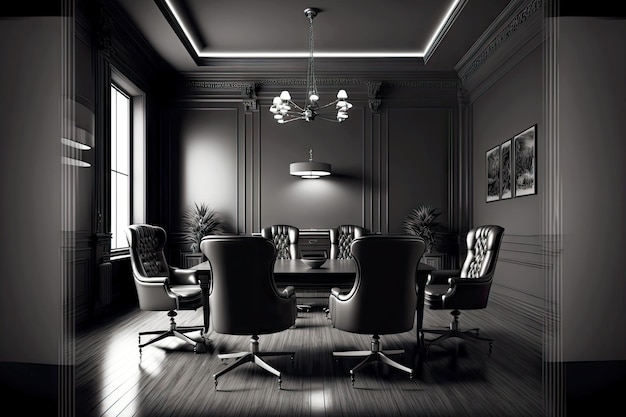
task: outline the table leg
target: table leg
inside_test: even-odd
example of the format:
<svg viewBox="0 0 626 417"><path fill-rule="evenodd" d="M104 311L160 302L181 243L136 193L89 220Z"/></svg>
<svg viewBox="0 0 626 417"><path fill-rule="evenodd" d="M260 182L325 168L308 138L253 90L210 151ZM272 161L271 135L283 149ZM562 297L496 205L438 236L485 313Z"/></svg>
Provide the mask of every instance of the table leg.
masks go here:
<svg viewBox="0 0 626 417"><path fill-rule="evenodd" d="M202 291L203 307L204 328L203 332L203 336L206 342L210 341L208 336L210 327L210 317L209 296L209 292L210 278L209 274L201 273L199 276L200 286Z"/></svg>
<svg viewBox="0 0 626 417"><path fill-rule="evenodd" d="M428 277L428 273L422 273L418 272L416 281L417 297L416 320L416 326L417 348L421 351L424 346L422 346L422 341L419 330L422 328L423 324L424 306L425 292L425 288Z"/></svg>

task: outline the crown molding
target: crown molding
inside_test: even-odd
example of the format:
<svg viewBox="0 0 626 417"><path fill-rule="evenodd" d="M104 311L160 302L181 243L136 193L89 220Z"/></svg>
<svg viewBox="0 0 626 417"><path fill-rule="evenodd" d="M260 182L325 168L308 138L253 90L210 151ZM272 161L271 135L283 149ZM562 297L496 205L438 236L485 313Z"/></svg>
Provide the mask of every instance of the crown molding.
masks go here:
<svg viewBox="0 0 626 417"><path fill-rule="evenodd" d="M455 67L460 76L461 81L465 82L476 73L485 62L502 46L503 46L518 29L528 21L529 17L543 10L544 0L531 0L519 11L520 4L524 0L513 0L501 14L484 33Z"/></svg>
<svg viewBox="0 0 626 417"><path fill-rule="evenodd" d="M543 15L545 0L512 0L508 6L484 33L454 68L458 73L461 86L468 91L473 91L488 78L495 79L494 75L505 73L509 69L531 50L540 44L542 37L540 36L543 30Z"/></svg>

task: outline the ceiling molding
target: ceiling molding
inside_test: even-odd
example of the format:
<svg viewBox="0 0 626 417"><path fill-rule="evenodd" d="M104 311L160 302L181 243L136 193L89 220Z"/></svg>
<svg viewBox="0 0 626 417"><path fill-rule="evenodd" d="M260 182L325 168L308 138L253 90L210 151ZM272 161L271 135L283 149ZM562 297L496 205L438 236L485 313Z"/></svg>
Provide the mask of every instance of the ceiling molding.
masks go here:
<svg viewBox="0 0 626 417"><path fill-rule="evenodd" d="M502 13L455 67L460 76L461 81L464 85L486 62L497 51L519 31L521 27L539 16L543 16L543 12L544 0L526 0L524 5L524 0L513 0Z"/></svg>

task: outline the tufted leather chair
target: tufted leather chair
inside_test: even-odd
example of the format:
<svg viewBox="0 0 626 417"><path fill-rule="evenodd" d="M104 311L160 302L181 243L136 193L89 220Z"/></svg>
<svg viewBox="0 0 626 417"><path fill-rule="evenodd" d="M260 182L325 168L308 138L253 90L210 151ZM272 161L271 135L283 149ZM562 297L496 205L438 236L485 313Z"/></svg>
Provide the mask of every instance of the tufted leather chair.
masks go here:
<svg viewBox="0 0 626 417"><path fill-rule="evenodd" d="M391 350L380 350L380 335L406 332L413 328L417 303L416 280L416 272L425 248L423 240L415 236L385 235L367 235L355 239L350 246L353 259L357 267L357 271L353 287L345 294L338 288L332 288L329 298L330 319L333 327L348 332L371 335L371 346L369 351L332 352L334 357L365 357L360 363L350 370L351 379L353 386L355 373L369 363L380 361L409 374L412 379L412 369L390 359L388 355L405 353L403 349Z"/></svg>
<svg viewBox="0 0 626 417"><path fill-rule="evenodd" d="M282 289L277 288L274 280L273 271L275 260L275 248L271 241L261 237L249 236L213 236L205 236L201 241L200 248L210 264L211 276L211 287L209 301L211 308L211 317L214 330L219 333L235 335L252 335L250 342L250 350L241 352L218 354L219 359L235 359L235 361L214 375L215 387L220 376L245 363L252 362L278 377L279 389L281 382L281 372L267 364L262 358L268 356L289 355L293 361L294 352L259 352L259 335L279 332L294 326L297 314L295 289L292 285Z"/></svg>
<svg viewBox="0 0 626 417"><path fill-rule="evenodd" d="M263 228L261 231L262 236L272 241L276 248L276 259L298 259L298 253L299 229L296 227L288 225L274 225Z"/></svg>
<svg viewBox="0 0 626 417"><path fill-rule="evenodd" d="M479 337L479 329L470 329L462 331L459 327L460 310L484 309L487 305L502 239L505 229L496 225L483 225L469 231L466 238L467 248L467 255L461 270L436 270L431 272L425 290L425 305L434 310L449 309L453 317L453 322L446 329L419 329L422 345L428 349L432 345L437 344L451 337L456 337L464 339L476 339L489 342L489 354L492 351L493 339ZM439 336L431 340L424 340L424 333L438 334Z"/></svg>
<svg viewBox="0 0 626 417"><path fill-rule="evenodd" d="M143 347L168 337L176 337L192 345L197 353L198 342L190 338L187 333L197 331L202 335L204 326L177 326L175 319L178 310L195 310L203 306L201 290L194 270L176 268L169 266L165 259L164 250L166 239L166 233L164 229L158 226L143 224L130 225L125 231L130 250L131 266L138 298L140 310L157 311L167 311L170 318L170 325L168 330L144 331L139 333L139 349L140 355ZM141 344L141 336L151 334L156 336L147 342Z"/></svg>
<svg viewBox="0 0 626 417"><path fill-rule="evenodd" d="M351 258L350 245L354 239L366 235L363 227L355 225L341 225L334 229L330 229L330 259L347 259Z"/></svg>

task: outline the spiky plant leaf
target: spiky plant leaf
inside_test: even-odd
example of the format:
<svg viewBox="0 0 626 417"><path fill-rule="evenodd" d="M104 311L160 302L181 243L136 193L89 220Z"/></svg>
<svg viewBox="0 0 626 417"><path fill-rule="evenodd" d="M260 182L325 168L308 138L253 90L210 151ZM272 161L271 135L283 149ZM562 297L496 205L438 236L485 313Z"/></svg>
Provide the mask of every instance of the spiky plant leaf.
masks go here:
<svg viewBox="0 0 626 417"><path fill-rule="evenodd" d="M190 248L195 253L199 251L200 247L200 242L204 236L215 234L221 234L223 231L223 221L220 215L213 209L212 209L205 203L198 204L194 202L194 205L186 210L182 218L183 234L183 238L187 241L191 243Z"/></svg>
<svg viewBox="0 0 626 417"><path fill-rule="evenodd" d="M404 221L404 229L407 234L415 235L423 239L426 245L426 252L430 252L435 249L439 241L439 233L442 229L442 225L437 221L441 213L438 209L428 205L421 204L416 208L412 209L411 211Z"/></svg>

